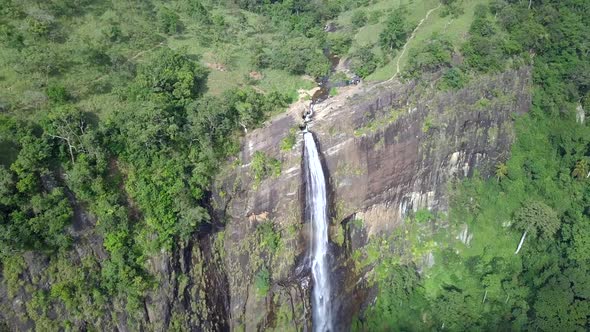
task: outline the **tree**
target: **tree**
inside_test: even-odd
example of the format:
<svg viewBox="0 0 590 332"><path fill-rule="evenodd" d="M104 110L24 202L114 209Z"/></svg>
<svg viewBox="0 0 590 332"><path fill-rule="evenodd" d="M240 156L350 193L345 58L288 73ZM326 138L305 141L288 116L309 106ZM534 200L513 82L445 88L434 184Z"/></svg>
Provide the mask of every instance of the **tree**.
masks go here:
<svg viewBox="0 0 590 332"><path fill-rule="evenodd" d="M444 7L441 13L441 17L445 17L450 14L454 18L456 18L464 13L464 10L462 4L456 0L441 0L441 4L445 6Z"/></svg>
<svg viewBox="0 0 590 332"><path fill-rule="evenodd" d="M209 11L205 7L200 0L187 0L188 6L188 12L192 17L196 19L196 21L202 25L209 25L212 23L211 19L211 15Z"/></svg>
<svg viewBox="0 0 590 332"><path fill-rule="evenodd" d="M534 303L534 323L535 327L542 331L582 331L587 328L588 320L588 313L590 309L588 305L588 293L576 293L573 287L578 286L588 277L582 271L582 278L569 278L564 275L559 275L549 281L549 283L540 289ZM564 274L572 274L567 271ZM587 287L587 281L585 281Z"/></svg>
<svg viewBox="0 0 590 332"><path fill-rule="evenodd" d="M305 72L309 75L315 78L323 77L329 74L330 70L330 63L328 59L322 54L316 53L314 57L308 62L306 67Z"/></svg>
<svg viewBox="0 0 590 332"><path fill-rule="evenodd" d="M352 43L352 38L346 35L342 34L334 33L328 34L327 44L331 54L336 55L341 57L346 55Z"/></svg>
<svg viewBox="0 0 590 332"><path fill-rule="evenodd" d="M515 213L514 218L515 226L524 232L519 245L515 253L516 255L520 250L525 238L528 233L532 234L533 237L539 237L548 239L554 236L560 226L560 220L556 212L550 207L542 202L530 200L524 203Z"/></svg>
<svg viewBox="0 0 590 332"><path fill-rule="evenodd" d="M182 28L182 24L178 15L174 12L168 9L169 8L162 7L158 13L158 29L162 32L171 35L180 32Z"/></svg>
<svg viewBox="0 0 590 332"><path fill-rule="evenodd" d="M64 231L65 226L70 222L73 215L73 211L62 189L57 188L52 190L49 194L34 195L31 199L31 205L32 217L27 221L27 226L36 237L32 242L31 246L36 249L40 249L49 248L54 249L65 248L70 245L70 237L68 233Z"/></svg>
<svg viewBox="0 0 590 332"><path fill-rule="evenodd" d="M482 319L480 310L477 310L480 301L475 299L464 291L453 286L443 287L442 293L435 301L433 305L433 312L436 313L437 319L444 328L454 331L480 330L479 321Z"/></svg>
<svg viewBox="0 0 590 332"><path fill-rule="evenodd" d="M318 41L311 38L301 37L291 38L286 42L276 46L276 49L271 52L270 66L277 69L283 69L295 74L302 74L307 73L308 68L313 70L316 64L320 64L319 57L323 57L327 63L327 60L318 49ZM316 62L313 66L308 64L312 61Z"/></svg>
<svg viewBox="0 0 590 332"><path fill-rule="evenodd" d="M590 219L579 211L578 212L570 216L571 220L571 224L568 230L570 242L567 248L569 258L582 262L586 261L590 255L590 226Z"/></svg>
<svg viewBox="0 0 590 332"><path fill-rule="evenodd" d="M68 92L64 86L60 85L53 85L53 84L47 87L47 95L50 101L55 104L62 104L67 102L70 98L70 96Z"/></svg>
<svg viewBox="0 0 590 332"><path fill-rule="evenodd" d="M24 36L16 28L11 25L3 24L0 28L0 41L9 48L18 49L18 50L22 49L25 45L24 44Z"/></svg>
<svg viewBox="0 0 590 332"><path fill-rule="evenodd" d="M488 14L489 10L486 6L478 5L475 10L475 17L470 27L470 32L471 36L467 43L463 44L462 51L466 59L467 64L474 69L481 72L490 72L497 71L503 68L503 51L508 42L496 33L496 26Z"/></svg>
<svg viewBox="0 0 590 332"><path fill-rule="evenodd" d="M57 49L54 45L42 45L36 44L25 48L21 51L21 55L19 59L19 62L16 67L17 71L31 74L35 73L39 73L46 77L47 80L50 75L56 75L64 72L67 67L66 57L61 53L61 49Z"/></svg>
<svg viewBox="0 0 590 332"><path fill-rule="evenodd" d="M355 74L363 78L367 77L369 75L374 72L377 67L378 63L377 57L375 55L368 46L361 46L355 51L350 55L351 64L351 68Z"/></svg>
<svg viewBox="0 0 590 332"><path fill-rule="evenodd" d="M353 14L351 18L352 25L358 28L363 27L367 22L367 16L364 10L356 10Z"/></svg>
<svg viewBox="0 0 590 332"><path fill-rule="evenodd" d="M508 168L506 164L504 163L500 163L496 165L495 171L495 175L498 181L500 181L507 177L508 172Z"/></svg>
<svg viewBox="0 0 590 332"><path fill-rule="evenodd" d="M487 15L487 9L484 12L477 16L475 18L471 25L469 30L470 34L475 35L486 37L489 37L496 34L496 29L492 21Z"/></svg>
<svg viewBox="0 0 590 332"><path fill-rule="evenodd" d="M265 118L265 113L273 111L271 110L266 103L266 97L252 89L240 89L226 94L226 96L238 113L240 125L247 131L247 128L251 128L256 126L262 122Z"/></svg>
<svg viewBox="0 0 590 332"><path fill-rule="evenodd" d="M75 153L87 152L84 143L83 136L85 135L88 128L88 124L85 117L79 109L71 105L61 105L54 108L49 112L44 121L44 125L45 133L52 138L57 139L66 144L72 163L75 161Z"/></svg>
<svg viewBox="0 0 590 332"><path fill-rule="evenodd" d="M406 11L401 8L397 8L392 14L386 21L384 30L380 33L379 38L379 42L381 46L384 50L391 51L396 50L402 47L406 41L409 36L411 30L406 20Z"/></svg>
<svg viewBox="0 0 590 332"><path fill-rule="evenodd" d="M131 90L130 95L138 99L145 99L166 105L185 105L199 96L205 90L205 84L208 72L206 68L194 60L189 58L187 54L183 51L175 51L168 48L164 48L154 54L150 61L139 68L139 73Z"/></svg>
<svg viewBox="0 0 590 332"><path fill-rule="evenodd" d="M414 266L401 265L397 261L398 258L390 253L383 253L383 256L378 259L374 268L374 272L371 278L375 281L379 292L373 304L365 311L362 326L359 330L368 331L420 331L427 330L424 320L414 318L420 316L429 309L429 305L424 296L420 276Z"/></svg>
<svg viewBox="0 0 590 332"><path fill-rule="evenodd" d="M409 66L408 73L411 75L416 76L424 72L433 72L442 68L449 67L451 66L451 58L453 50L453 45L447 38L437 33L433 33L429 39L421 48L412 50L409 57Z"/></svg>
<svg viewBox="0 0 590 332"><path fill-rule="evenodd" d="M64 249L68 247L70 243L70 236L64 229L66 225L70 222L73 212L65 195L61 188L56 188L48 193L35 193L30 196L26 195L22 195L18 197L18 201L13 201L14 205L8 206L8 219L0 223L0 252L12 252L25 249L38 250L53 250Z"/></svg>
<svg viewBox="0 0 590 332"><path fill-rule="evenodd" d="M15 184L13 174L2 165L0 163L0 205L10 205L14 203L15 197L14 198Z"/></svg>
<svg viewBox="0 0 590 332"><path fill-rule="evenodd" d="M590 174L589 165L587 161L583 159L584 160L581 160L577 161L573 171L572 172L572 176L576 177L579 180L587 178Z"/></svg>

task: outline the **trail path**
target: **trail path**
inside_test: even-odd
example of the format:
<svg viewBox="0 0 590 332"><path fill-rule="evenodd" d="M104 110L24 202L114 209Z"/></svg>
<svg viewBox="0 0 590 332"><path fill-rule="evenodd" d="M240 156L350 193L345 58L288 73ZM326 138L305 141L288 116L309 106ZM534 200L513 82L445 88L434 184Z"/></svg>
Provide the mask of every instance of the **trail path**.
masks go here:
<svg viewBox="0 0 590 332"><path fill-rule="evenodd" d="M150 48L139 52L132 57L128 59L127 60L126 62L132 61L138 58L147 52L153 51L154 50L164 45L164 42L160 42L160 43ZM94 80L96 82L100 81L111 75L108 73L101 76Z"/></svg>
<svg viewBox="0 0 590 332"><path fill-rule="evenodd" d="M394 75L388 80L385 82L395 79L400 72L400 62L404 55L406 51L407 47L409 43L415 36L420 27L428 18L432 12L440 8L442 4L439 4L438 6L429 10L426 14L424 18L422 18L404 45L400 54L396 62L396 71Z"/></svg>

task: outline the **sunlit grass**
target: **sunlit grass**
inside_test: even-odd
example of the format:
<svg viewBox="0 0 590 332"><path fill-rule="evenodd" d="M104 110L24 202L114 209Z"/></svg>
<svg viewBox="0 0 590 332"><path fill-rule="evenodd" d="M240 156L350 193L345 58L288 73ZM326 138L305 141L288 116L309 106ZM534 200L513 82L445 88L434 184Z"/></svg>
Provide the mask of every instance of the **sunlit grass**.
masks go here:
<svg viewBox="0 0 590 332"><path fill-rule="evenodd" d="M354 33L353 44L350 50L349 54L361 47L371 47L374 53L380 58L384 57L383 51L378 46L379 35L383 29L389 13L402 5L406 7L408 11L407 19L411 26L416 26L425 16L428 11L438 6L440 2L435 0L402 1L380 1L369 6L347 11L341 14L336 21L341 29L350 33ZM479 4L487 3L485 0L477 0L469 1L462 1L463 14L454 19L451 15L441 17L442 7L435 11L425 20L416 33L415 37L408 42L407 49L400 61L400 71L403 71L408 61L408 54L414 49L421 46L434 32L441 33L448 37L455 47L460 47L466 40L469 27L473 18L474 8ZM369 75L365 80L379 81L391 78L396 73L396 64L402 50L398 50L392 60L384 62L382 66L378 67L373 74ZM357 10L364 10L369 18L374 11L382 13L378 23L369 23L355 32L351 22L352 13Z"/></svg>

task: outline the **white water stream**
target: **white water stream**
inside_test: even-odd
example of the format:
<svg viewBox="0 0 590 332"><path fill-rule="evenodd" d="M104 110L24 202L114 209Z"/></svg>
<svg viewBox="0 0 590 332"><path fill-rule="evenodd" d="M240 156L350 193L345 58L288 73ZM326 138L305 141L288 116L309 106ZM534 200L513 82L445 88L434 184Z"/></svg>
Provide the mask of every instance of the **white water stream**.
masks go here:
<svg viewBox="0 0 590 332"><path fill-rule="evenodd" d="M311 132L304 131L306 179L307 186L306 191L306 203L311 221L311 265L313 282L312 301L312 321L313 331L323 332L333 330L332 323L330 292L330 283L328 261L328 227L327 206L326 183L325 178L316 144Z"/></svg>

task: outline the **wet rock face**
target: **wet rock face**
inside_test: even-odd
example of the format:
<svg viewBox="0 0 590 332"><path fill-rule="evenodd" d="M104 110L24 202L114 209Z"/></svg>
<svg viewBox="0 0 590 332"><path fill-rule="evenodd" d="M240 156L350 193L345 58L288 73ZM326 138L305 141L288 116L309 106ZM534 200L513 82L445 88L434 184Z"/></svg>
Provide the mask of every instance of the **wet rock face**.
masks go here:
<svg viewBox="0 0 590 332"><path fill-rule="evenodd" d="M494 173L495 164L506 161L514 137L512 116L527 112L530 104L530 71L526 68L472 81L467 88L457 91L437 91L426 84L389 82L361 87L346 88L337 96L315 106L315 118L310 127L319 143L329 181L332 223L331 240L334 246L335 294L339 294L339 322L346 327L354 313L366 305L371 293L354 288L358 279L346 265L346 255L373 235L392 230L402 222L405 214L418 209L445 210L448 206L446 191L449 180L473 175L476 170L486 178ZM296 145L290 151L281 151L280 142L299 121L298 114L287 114L245 137L240 158L241 164L235 163L218 177L213 201L218 219L226 221L224 262L229 281L231 327L260 328L285 324L300 328L309 324L309 272L305 259L309 242L309 224L302 217L304 190L301 171L302 137L298 135ZM262 180L258 185L253 181L249 165L256 150L283 161L281 176ZM271 253L256 249L261 240L256 235L261 224L270 222L281 239L279 249ZM270 271L270 290L263 296L253 294L256 275L263 265ZM364 229L343 243L341 223L360 218L364 221ZM287 313L293 318L294 324L276 318Z"/></svg>

